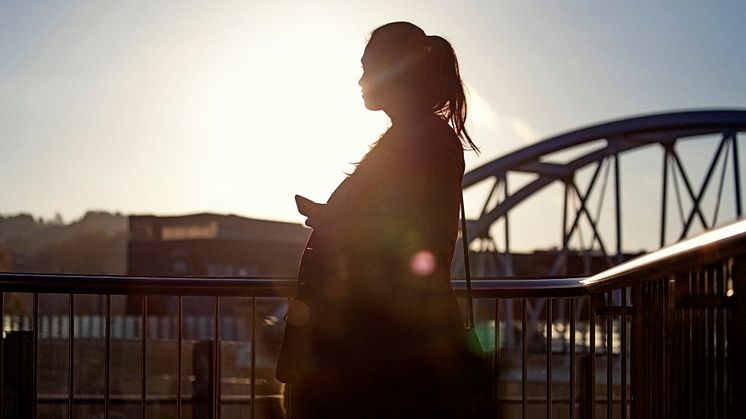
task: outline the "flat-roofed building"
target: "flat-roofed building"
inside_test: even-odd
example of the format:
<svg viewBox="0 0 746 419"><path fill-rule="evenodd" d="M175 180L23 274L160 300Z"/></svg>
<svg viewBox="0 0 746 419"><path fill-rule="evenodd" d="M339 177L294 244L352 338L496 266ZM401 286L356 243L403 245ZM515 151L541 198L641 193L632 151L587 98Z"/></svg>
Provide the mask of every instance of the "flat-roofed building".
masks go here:
<svg viewBox="0 0 746 419"><path fill-rule="evenodd" d="M279 277L296 275L299 260L311 230L299 224L246 218L234 215L202 214L171 216L135 215L129 217L129 229L127 271L131 276L209 276L232 277L265 276Z"/></svg>

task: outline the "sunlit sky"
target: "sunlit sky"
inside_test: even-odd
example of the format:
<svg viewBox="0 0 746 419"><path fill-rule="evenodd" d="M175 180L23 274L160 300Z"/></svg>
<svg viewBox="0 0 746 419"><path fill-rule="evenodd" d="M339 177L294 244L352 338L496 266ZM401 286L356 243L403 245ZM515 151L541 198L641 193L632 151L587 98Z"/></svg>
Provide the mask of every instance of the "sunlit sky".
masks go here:
<svg viewBox="0 0 746 419"><path fill-rule="evenodd" d="M386 127L385 115L364 110L359 92L360 57L370 30L388 21L407 20L420 25L428 34L440 34L454 43L471 96L470 130L483 151L481 157L468 156L469 168L548 136L597 122L652 112L707 108L744 108L746 104L746 2L610 1L278 1L145 1L115 2L73 1L46 2L0 1L0 215L25 211L50 219L57 211L69 222L91 209L138 213L179 214L205 211L301 222L291 199L296 192L322 202Z"/></svg>

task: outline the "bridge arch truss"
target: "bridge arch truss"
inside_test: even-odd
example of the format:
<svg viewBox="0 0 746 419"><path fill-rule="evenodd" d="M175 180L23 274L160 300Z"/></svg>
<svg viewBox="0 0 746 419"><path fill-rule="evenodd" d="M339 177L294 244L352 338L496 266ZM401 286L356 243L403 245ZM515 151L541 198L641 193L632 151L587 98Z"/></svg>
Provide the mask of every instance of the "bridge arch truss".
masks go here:
<svg viewBox="0 0 746 419"><path fill-rule="evenodd" d="M561 223L557 227L561 239L556 245L556 257L547 275L567 275L567 256L570 252L603 261L604 268L621 262L624 258L622 225L637 222L625 216L621 184L623 176L621 161L640 149L658 150L656 160L662 164L657 182L638 186L660 188L658 210L649 210L649 217L658 219L657 248L728 221L723 207L728 206L731 220L743 217L742 175L739 137L746 135L746 110L706 110L648 115L599 124L549 138L491 161L466 173L462 182L469 206L479 201L481 208L477 216L467 216L470 247L476 256L472 263L472 270L481 275L514 275L510 220L512 213L528 199L553 185L559 184L564 190L561 207ZM694 159L684 159L680 148L686 144L695 144ZM603 231L598 225L602 215L611 220L612 227ZM454 267L456 273L463 270L463 259L457 251ZM508 183L517 176L530 180L515 188ZM591 263L586 263L583 272L568 272L576 275L592 273ZM475 200L470 190L488 191ZM691 166L705 163L698 174ZM707 194L711 209L703 206ZM572 155L558 160L556 155ZM591 206L593 196L596 204Z"/></svg>

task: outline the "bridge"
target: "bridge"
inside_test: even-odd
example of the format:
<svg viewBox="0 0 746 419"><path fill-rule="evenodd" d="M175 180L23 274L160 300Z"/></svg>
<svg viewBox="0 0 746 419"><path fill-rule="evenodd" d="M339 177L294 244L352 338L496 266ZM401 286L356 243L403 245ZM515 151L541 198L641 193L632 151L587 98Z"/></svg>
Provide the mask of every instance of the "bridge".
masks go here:
<svg viewBox="0 0 746 419"><path fill-rule="evenodd" d="M743 411L746 395L736 378L746 375L746 220L742 220L741 178L738 138L746 129L746 111L727 110L652 115L598 125L554 137L493 161L466 174L463 188L470 196L486 191L479 215L468 220L478 279L474 281L478 332L489 358L491 380L483 394L490 417L602 418L695 417L730 418ZM3 344L0 348L0 411L3 417L113 417L285 418L287 403L292 403L292 390L273 380L283 323L280 318L286 300L295 294L294 278L179 278L1 273L0 280ZM626 261L622 226L636 222L625 216L621 190L621 157L647 147L662 151L657 250ZM563 188L556 260L547 276L525 279L512 277L511 218L526 200L556 184ZM713 143L698 187L678 145L697 141ZM603 258L608 267L600 272L568 273L566 261L570 251ZM99 316L77 315L76 301L93 298L100 303ZM183 315L185 304L209 305L213 314L196 318ZM125 316L118 312L125 299L139 301L140 316ZM150 315L149 305L168 299L174 309L165 315ZM44 307L63 299L68 315L47 316ZM599 224L605 202L613 202L611 229ZM27 301L28 312L5 304L11 294ZM220 309L229 299L242 309L226 315ZM454 278L453 285L461 299L465 294L464 280ZM522 176L517 188L508 182ZM723 206L732 206L727 220ZM670 220L678 209L678 224ZM579 240L584 230L589 241ZM706 213L705 202L715 208Z"/></svg>

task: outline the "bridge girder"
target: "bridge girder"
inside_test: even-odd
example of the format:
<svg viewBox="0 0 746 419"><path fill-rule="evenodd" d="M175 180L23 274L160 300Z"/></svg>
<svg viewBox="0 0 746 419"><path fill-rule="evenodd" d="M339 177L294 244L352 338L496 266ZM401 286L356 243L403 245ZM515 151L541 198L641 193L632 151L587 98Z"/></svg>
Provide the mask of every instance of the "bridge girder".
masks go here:
<svg viewBox="0 0 746 419"><path fill-rule="evenodd" d="M707 230L714 222L708 224L700 208L700 203L723 154L722 173L719 193L721 190L729 151L732 158L733 178L737 218L742 216L740 174L740 161L738 155L738 133L746 132L746 110L702 110L648 115L618 120L591 126L557 135L491 161L466 173L462 185L466 192L473 186L489 180L494 182L479 216L468 221L470 241L484 241L490 249L497 250L489 231L500 219L505 221L505 247L502 260L510 262L508 216L514 208L555 182L561 182L566 186L563 224L567 223L568 209L567 196L571 193L580 203L571 226L563 225L563 252L567 253L567 246L582 218L587 220L593 233L590 250L596 242L601 251L610 261L610 265L621 260L621 198L619 194L619 156L632 150L657 144L664 150L663 208L661 215L661 246L666 244L666 202L669 172L676 182L681 178L693 207L688 216L680 238L685 238L697 218ZM616 191L616 258L608 251L594 222L594 217L585 202L595 186L603 167L607 178L613 160ZM714 134L722 135L718 148L710 164L699 191L695 191L675 147L678 140ZM562 163L548 161L547 156L596 142L604 144ZM507 181L509 174L534 174L534 179L513 192L508 192ZM594 175L584 194L575 181L575 174L582 169L595 165ZM505 192L494 205L489 206L499 188ZM502 272L480 272L484 274L512 273L509 267Z"/></svg>

